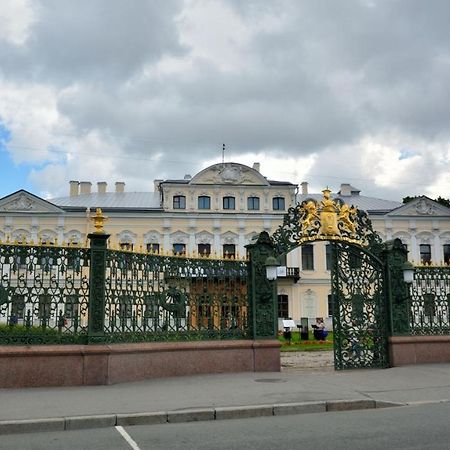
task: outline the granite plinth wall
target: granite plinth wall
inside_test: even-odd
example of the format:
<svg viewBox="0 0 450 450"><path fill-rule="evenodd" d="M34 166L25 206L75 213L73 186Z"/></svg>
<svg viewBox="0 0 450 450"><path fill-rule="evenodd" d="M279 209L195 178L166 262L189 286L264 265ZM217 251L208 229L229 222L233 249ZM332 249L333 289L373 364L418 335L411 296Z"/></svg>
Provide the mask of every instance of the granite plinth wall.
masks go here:
<svg viewBox="0 0 450 450"><path fill-rule="evenodd" d="M398 366L415 364L438 363L450 363L450 336L395 336L389 338L390 361L392 366Z"/></svg>
<svg viewBox="0 0 450 450"><path fill-rule="evenodd" d="M149 343L102 345L0 346L0 388L10 388L51 386L103 385L141 380L160 377L218 373L280 371L280 343L275 340L239 340L235 341L213 341L173 343Z"/></svg>

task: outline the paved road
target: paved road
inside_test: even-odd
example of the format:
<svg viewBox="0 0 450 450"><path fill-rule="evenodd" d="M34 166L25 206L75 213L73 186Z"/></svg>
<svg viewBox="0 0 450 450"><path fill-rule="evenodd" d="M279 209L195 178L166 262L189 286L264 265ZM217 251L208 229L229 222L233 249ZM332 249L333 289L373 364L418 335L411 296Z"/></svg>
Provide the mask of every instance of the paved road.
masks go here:
<svg viewBox="0 0 450 450"><path fill-rule="evenodd" d="M293 415L289 416L201 422L113 428L1 436L0 449L43 450L79 450L83 449L108 450L122 450L213 449L234 450L259 449L257 450L290 449L315 450L319 449L356 450L406 449L410 450L431 448L435 450L450 448L450 429L448 425L450 414L450 403L371 410Z"/></svg>

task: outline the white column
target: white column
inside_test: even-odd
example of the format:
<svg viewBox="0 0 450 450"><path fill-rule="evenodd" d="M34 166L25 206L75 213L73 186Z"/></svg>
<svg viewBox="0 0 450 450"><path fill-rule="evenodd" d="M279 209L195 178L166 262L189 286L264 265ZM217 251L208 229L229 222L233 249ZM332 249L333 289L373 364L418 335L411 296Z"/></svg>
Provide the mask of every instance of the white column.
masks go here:
<svg viewBox="0 0 450 450"><path fill-rule="evenodd" d="M439 233L440 232L436 231L434 233L434 240L432 248L432 261L439 264L439 263L443 262L443 248L440 240Z"/></svg>

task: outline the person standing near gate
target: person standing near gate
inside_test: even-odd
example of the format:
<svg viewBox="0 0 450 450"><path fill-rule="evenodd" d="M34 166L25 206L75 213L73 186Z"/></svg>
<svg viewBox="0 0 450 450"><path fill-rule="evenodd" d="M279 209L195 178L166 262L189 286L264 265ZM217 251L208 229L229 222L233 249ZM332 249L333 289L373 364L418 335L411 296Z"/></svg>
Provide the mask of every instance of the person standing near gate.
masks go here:
<svg viewBox="0 0 450 450"><path fill-rule="evenodd" d="M316 318L316 324L311 326L314 328L314 336L315 340L324 340L323 331L325 327L325 326L324 322L322 318Z"/></svg>

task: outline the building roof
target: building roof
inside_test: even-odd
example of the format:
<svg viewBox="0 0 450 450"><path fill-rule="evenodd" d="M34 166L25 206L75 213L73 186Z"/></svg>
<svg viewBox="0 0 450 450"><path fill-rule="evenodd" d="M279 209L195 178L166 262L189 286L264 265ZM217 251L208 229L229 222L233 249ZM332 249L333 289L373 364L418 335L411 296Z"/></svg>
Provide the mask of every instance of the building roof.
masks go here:
<svg viewBox="0 0 450 450"><path fill-rule="evenodd" d="M111 208L130 209L161 209L159 193L151 192L115 192L99 193L81 194L74 196L61 197L48 200L50 202L63 208L98 208L107 209Z"/></svg>
<svg viewBox="0 0 450 450"><path fill-rule="evenodd" d="M401 202L369 197L360 195L342 196L335 194L330 196L335 199L337 198L341 199L344 203L355 206L359 209L375 214L383 214L388 212L403 205ZM320 193L313 193L311 194L298 194L296 199L298 203L302 203L305 200L312 199L318 202L322 201L323 195Z"/></svg>

